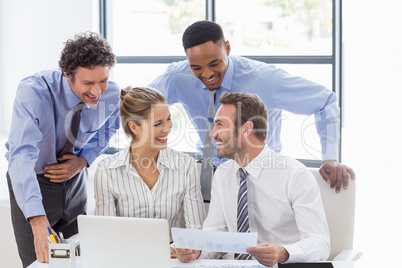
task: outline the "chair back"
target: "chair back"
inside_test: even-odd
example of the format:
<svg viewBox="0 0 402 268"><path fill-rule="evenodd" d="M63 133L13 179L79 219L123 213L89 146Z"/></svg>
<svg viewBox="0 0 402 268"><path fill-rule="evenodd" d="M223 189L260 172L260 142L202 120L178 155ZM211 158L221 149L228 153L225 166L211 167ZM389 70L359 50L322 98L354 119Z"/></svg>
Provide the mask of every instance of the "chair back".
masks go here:
<svg viewBox="0 0 402 268"><path fill-rule="evenodd" d="M353 249L354 224L355 214L355 207L356 181L349 180L348 186L348 190L341 189L340 193L336 193L334 189L332 189L322 177L318 168L309 168L315 177L320 188L323 204L329 228L331 250L328 260L332 260L343 250Z"/></svg>

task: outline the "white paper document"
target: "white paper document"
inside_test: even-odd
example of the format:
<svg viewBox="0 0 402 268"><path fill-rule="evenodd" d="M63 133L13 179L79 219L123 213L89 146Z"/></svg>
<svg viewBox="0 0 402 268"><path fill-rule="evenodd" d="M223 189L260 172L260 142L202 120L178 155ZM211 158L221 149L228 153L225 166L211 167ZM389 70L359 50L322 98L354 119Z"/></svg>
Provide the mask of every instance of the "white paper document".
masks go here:
<svg viewBox="0 0 402 268"><path fill-rule="evenodd" d="M257 244L257 232L251 233L225 232L209 231L189 229L177 228L171 228L172 233L172 237L176 248L184 248L202 250L221 252L236 253L247 253L246 249L250 247L255 247Z"/></svg>

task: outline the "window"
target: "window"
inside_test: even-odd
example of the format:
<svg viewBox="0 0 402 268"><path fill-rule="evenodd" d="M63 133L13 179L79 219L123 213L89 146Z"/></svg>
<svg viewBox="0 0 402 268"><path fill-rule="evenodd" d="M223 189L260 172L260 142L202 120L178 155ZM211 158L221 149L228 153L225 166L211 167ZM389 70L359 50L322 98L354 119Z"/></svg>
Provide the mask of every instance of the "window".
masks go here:
<svg viewBox="0 0 402 268"><path fill-rule="evenodd" d="M123 87L127 86L146 85L163 72L171 62L186 59L181 42L181 36L186 27L196 21L206 19L215 21L222 26L226 39L230 40L232 48L231 54L244 56L275 65L294 75L302 76L325 86L335 92L341 101L341 57L340 36L341 0L325 0L321 1L301 0L250 0L246 2L238 0L151 0L147 1L135 0L122 0L116 1L101 0L101 32L111 43L117 56L117 64L113 72L113 79ZM315 128L313 116L301 116L284 112L281 138L283 146L282 152L297 158L307 160L310 166L319 164L321 159L321 146ZM181 141L169 145L183 151L196 151L194 134L182 134L186 130L194 133L190 121L180 105L174 105L173 120L176 125L171 135ZM128 144L121 132L115 139L115 146L123 147ZM190 138L182 140L183 135Z"/></svg>

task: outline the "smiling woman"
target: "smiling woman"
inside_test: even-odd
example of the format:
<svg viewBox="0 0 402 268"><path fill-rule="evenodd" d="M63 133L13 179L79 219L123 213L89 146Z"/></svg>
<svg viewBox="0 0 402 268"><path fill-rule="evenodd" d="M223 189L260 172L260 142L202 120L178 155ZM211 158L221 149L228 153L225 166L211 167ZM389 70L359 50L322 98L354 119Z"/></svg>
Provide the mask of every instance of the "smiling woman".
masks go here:
<svg viewBox="0 0 402 268"><path fill-rule="evenodd" d="M126 134L132 136L131 151L132 153L141 154L150 154L157 155L159 150L165 149L167 146L167 137L171 130L172 124L170 112L167 104L163 96L158 91L145 88L134 88L129 87L122 91L122 98L121 113L122 121ZM142 95L149 95L146 100L141 101Z"/></svg>
<svg viewBox="0 0 402 268"><path fill-rule="evenodd" d="M200 190L199 175L196 168L195 159L190 156L167 147L168 137L172 127L171 115L164 96L158 91L152 88L140 87L133 88L129 87L122 90L120 112L123 131L131 138L131 144L128 148L106 158L99 163L94 177L96 206L94 214L101 215L131 217L156 218L164 218L168 220L171 227L180 227L181 212L183 208L187 228L193 228L200 229L205 216L204 206Z"/></svg>

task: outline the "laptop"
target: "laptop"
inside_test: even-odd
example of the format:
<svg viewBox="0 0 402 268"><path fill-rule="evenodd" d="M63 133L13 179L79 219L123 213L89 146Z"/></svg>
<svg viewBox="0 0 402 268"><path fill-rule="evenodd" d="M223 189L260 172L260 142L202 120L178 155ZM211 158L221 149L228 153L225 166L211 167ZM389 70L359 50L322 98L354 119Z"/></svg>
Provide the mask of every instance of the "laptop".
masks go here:
<svg viewBox="0 0 402 268"><path fill-rule="evenodd" d="M167 219L117 217L85 215L80 215L78 218L78 225L81 255L81 268L106 268L117 267L121 268L128 267L146 267L159 268L170 267L169 227Z"/></svg>

